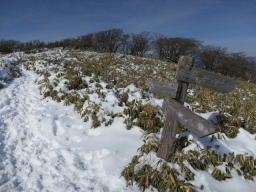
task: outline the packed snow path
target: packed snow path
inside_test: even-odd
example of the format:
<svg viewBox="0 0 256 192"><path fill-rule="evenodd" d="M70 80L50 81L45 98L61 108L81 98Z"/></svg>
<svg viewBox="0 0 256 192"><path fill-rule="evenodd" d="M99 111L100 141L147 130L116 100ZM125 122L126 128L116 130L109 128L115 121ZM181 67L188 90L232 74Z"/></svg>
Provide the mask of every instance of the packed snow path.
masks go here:
<svg viewBox="0 0 256 192"><path fill-rule="evenodd" d="M131 157L135 154L137 149L142 144L141 137L141 132L137 129L127 131L123 125L122 120L115 120L112 126L95 129L91 129L89 125L84 123L78 114L74 112L73 107L69 107L65 106L61 103L57 103L49 99L42 99L37 86L34 82L38 76L31 72L24 72L23 76L11 82L9 86L0 90L0 192L14 191L23 191L27 192L42 191L70 191L119 191L130 190L125 188L125 183L124 179L120 178L120 173L124 166L129 162Z"/></svg>

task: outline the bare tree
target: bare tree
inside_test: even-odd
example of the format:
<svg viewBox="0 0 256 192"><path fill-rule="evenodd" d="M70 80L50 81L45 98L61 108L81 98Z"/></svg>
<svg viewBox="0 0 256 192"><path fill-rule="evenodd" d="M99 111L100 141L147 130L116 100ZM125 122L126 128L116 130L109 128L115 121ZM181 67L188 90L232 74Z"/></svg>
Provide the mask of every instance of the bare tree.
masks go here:
<svg viewBox="0 0 256 192"><path fill-rule="evenodd" d="M256 68L256 63L253 59L253 58L246 56L243 52L235 53L229 53L228 54L227 49L219 47L213 46L206 46L201 49L201 50L198 58L201 65L202 66L203 66L208 70L210 70L221 73L225 75L234 76L242 79L249 80L256 80L255 78Z"/></svg>
<svg viewBox="0 0 256 192"><path fill-rule="evenodd" d="M123 34L122 38L121 39L121 43L119 49L120 52L125 54L129 54L129 41L128 41L130 37L130 35L128 34Z"/></svg>
<svg viewBox="0 0 256 192"><path fill-rule="evenodd" d="M0 43L0 52L5 53L10 53L15 51L19 51L21 47L21 45L22 43L18 41L14 40L1 40Z"/></svg>
<svg viewBox="0 0 256 192"><path fill-rule="evenodd" d="M199 59L200 65L204 67L209 70L213 70L216 71L219 67L220 69L222 68L222 64L224 61L227 54L227 50L228 49L215 46L204 46L200 51L199 55Z"/></svg>
<svg viewBox="0 0 256 192"><path fill-rule="evenodd" d="M150 38L150 33L148 32L141 32L143 33L136 34L132 34L132 39L130 43L130 51L132 55L141 56L143 56L148 49L149 48L150 40L151 36Z"/></svg>
<svg viewBox="0 0 256 192"><path fill-rule="evenodd" d="M96 46L98 50L104 51L107 52L116 52L122 43L123 34L123 30L121 29L112 29L110 30L102 31L94 34Z"/></svg>
<svg viewBox="0 0 256 192"><path fill-rule="evenodd" d="M162 38L158 39L155 43L157 51L158 51L159 57L161 59L177 63L180 56L185 55L192 56L197 53L197 51L201 45L201 42L197 40L189 38L182 38L176 37L178 38Z"/></svg>
<svg viewBox="0 0 256 192"><path fill-rule="evenodd" d="M81 36L78 38L80 43L79 42L79 47L82 49L89 50L93 50L94 46L93 34L89 34Z"/></svg>
<svg viewBox="0 0 256 192"><path fill-rule="evenodd" d="M221 68L222 73L227 74L225 75L235 76L239 78L241 78L245 80L255 80L255 73L256 73L255 69L256 63L253 59L253 58L247 56L242 52L238 52L240 53L231 53L227 55L222 65L222 70Z"/></svg>

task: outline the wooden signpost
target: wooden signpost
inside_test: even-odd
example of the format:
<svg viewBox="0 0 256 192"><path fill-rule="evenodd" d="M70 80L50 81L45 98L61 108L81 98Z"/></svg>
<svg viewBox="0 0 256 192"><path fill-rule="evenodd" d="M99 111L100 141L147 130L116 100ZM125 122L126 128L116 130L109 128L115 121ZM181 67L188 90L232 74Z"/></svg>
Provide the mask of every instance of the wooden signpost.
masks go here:
<svg viewBox="0 0 256 192"><path fill-rule="evenodd" d="M164 124L164 128L162 134L159 148L157 154L158 157L168 160L174 151L174 143L176 139L176 134L179 122L198 137L204 137L211 134L215 133L217 129L213 124L199 116L195 114L184 106L185 98L189 83L193 83L199 85L203 87L214 89L218 91L226 93L231 91L236 88L240 84L209 72L199 69L192 67L192 58L187 56L183 56L179 59L177 73L177 83L165 83L149 80L147 84L151 92L161 95L165 97L162 108L166 112L166 116Z"/></svg>

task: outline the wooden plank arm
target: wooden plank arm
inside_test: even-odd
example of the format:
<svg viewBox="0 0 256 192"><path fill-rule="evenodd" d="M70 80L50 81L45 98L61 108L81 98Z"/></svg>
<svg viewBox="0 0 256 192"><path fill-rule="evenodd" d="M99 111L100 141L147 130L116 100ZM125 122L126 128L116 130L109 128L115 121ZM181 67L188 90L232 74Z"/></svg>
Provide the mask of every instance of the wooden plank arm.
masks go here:
<svg viewBox="0 0 256 192"><path fill-rule="evenodd" d="M218 75L216 75L207 71L196 68L179 68L178 74L177 75L177 79L180 81L182 81L195 84L206 88L210 88L224 93L227 93L239 86L239 83L220 76Z"/></svg>
<svg viewBox="0 0 256 192"><path fill-rule="evenodd" d="M176 95L178 87L178 83L170 83L158 82L153 80L149 80L147 81L147 85L149 89L149 90L155 94L157 94L161 95L165 97L174 98L176 98Z"/></svg>
<svg viewBox="0 0 256 192"><path fill-rule="evenodd" d="M176 118L178 122L187 128L198 137L203 137L214 133L217 132L217 128L212 124L210 122L195 114L191 111L176 101L172 99L169 100L165 99L162 106L164 111L166 111L175 118Z"/></svg>

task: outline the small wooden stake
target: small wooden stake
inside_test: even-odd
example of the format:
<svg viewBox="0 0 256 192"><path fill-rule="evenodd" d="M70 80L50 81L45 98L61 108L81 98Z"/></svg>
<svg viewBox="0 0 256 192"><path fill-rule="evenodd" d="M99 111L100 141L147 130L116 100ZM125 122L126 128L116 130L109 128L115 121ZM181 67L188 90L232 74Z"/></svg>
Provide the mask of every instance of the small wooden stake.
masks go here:
<svg viewBox="0 0 256 192"><path fill-rule="evenodd" d="M164 126L160 143L159 148L157 154L157 156L166 160L170 158L174 151L174 145L173 145L176 139L176 134L178 126L178 122L167 110L166 114L166 118L164 124ZM188 86L188 83L182 81L178 81L178 88L177 93L175 98L179 103L184 104L186 94ZM192 66L192 57L184 56L183 56L179 58L177 74L179 73L179 69L183 67L187 68L191 68Z"/></svg>

